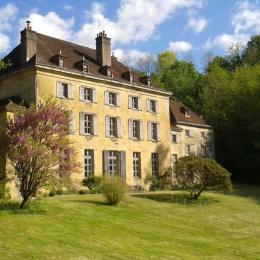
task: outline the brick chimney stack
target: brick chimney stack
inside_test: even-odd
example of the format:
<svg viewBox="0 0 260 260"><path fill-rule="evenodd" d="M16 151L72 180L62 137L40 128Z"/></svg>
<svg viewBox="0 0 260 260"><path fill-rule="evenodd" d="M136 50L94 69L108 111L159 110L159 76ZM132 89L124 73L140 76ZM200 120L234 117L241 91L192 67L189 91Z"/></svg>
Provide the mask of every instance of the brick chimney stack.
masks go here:
<svg viewBox="0 0 260 260"><path fill-rule="evenodd" d="M22 31L20 32L21 36L21 64L24 64L31 60L36 54L36 32L34 31L32 31L31 23L30 21L26 21L26 28Z"/></svg>
<svg viewBox="0 0 260 260"><path fill-rule="evenodd" d="M111 66L111 39L106 36L108 35L104 32L106 31L103 31L98 34L97 33L96 44L96 57L97 63L101 66Z"/></svg>

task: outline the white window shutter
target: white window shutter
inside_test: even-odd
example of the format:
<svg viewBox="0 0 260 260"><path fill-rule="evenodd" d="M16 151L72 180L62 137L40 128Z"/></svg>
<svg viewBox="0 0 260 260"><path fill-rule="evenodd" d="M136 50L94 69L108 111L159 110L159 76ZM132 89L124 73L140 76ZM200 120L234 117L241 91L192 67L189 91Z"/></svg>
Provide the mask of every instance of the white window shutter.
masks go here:
<svg viewBox="0 0 260 260"><path fill-rule="evenodd" d="M129 135L129 139L133 139L133 120L131 119L129 119L128 122Z"/></svg>
<svg viewBox="0 0 260 260"><path fill-rule="evenodd" d="M116 103L117 101L116 106L118 106L119 108L120 104L120 94L118 93L116 93Z"/></svg>
<svg viewBox="0 0 260 260"><path fill-rule="evenodd" d="M83 101L84 101L84 87L80 86L80 100Z"/></svg>
<svg viewBox="0 0 260 260"><path fill-rule="evenodd" d="M72 85L70 84L68 84L68 97L69 99L73 99L72 90Z"/></svg>
<svg viewBox="0 0 260 260"><path fill-rule="evenodd" d="M152 140L151 135L151 122L147 122L147 128L148 140L151 141Z"/></svg>
<svg viewBox="0 0 260 260"><path fill-rule="evenodd" d="M109 168L108 161L109 151L103 151L103 171L104 175L108 174L109 172Z"/></svg>
<svg viewBox="0 0 260 260"><path fill-rule="evenodd" d="M156 113L159 113L159 102L157 101L155 102L156 106Z"/></svg>
<svg viewBox="0 0 260 260"><path fill-rule="evenodd" d="M106 116L105 119L105 133L106 137L109 137L110 136L109 121L109 116Z"/></svg>
<svg viewBox="0 0 260 260"><path fill-rule="evenodd" d="M148 113L149 111L150 113L150 99L147 99L146 104Z"/></svg>
<svg viewBox="0 0 260 260"><path fill-rule="evenodd" d="M63 96L63 87L61 82L57 82L57 97L58 97L62 98Z"/></svg>
<svg viewBox="0 0 260 260"><path fill-rule="evenodd" d="M129 96L128 99L128 107L131 108L132 108L132 96Z"/></svg>
<svg viewBox="0 0 260 260"><path fill-rule="evenodd" d="M139 121L140 123L140 140L144 140L144 130L143 121Z"/></svg>
<svg viewBox="0 0 260 260"><path fill-rule="evenodd" d="M98 135L98 118L96 114L93 114L93 135L96 136Z"/></svg>
<svg viewBox="0 0 260 260"><path fill-rule="evenodd" d="M104 92L105 104L108 105L109 103L109 92L107 91Z"/></svg>
<svg viewBox="0 0 260 260"><path fill-rule="evenodd" d="M141 97L138 97L138 110L142 110L142 104Z"/></svg>
<svg viewBox="0 0 260 260"><path fill-rule="evenodd" d="M93 99L93 103L97 103L97 90L95 89L92 90Z"/></svg>
<svg viewBox="0 0 260 260"><path fill-rule="evenodd" d="M158 141L162 140L160 138L160 125L161 124L157 123L157 141Z"/></svg>
<svg viewBox="0 0 260 260"><path fill-rule="evenodd" d="M120 154L120 174L123 179L127 178L126 177L126 153L125 151L121 151Z"/></svg>
<svg viewBox="0 0 260 260"><path fill-rule="evenodd" d="M69 131L70 133L74 133L75 129L74 128L74 116L73 111L70 111L69 114Z"/></svg>
<svg viewBox="0 0 260 260"><path fill-rule="evenodd" d="M119 117L117 117L117 137L120 138L122 137L121 120L121 118Z"/></svg>
<svg viewBox="0 0 260 260"><path fill-rule="evenodd" d="M80 121L79 119L80 123L80 133L81 135L85 135L85 121L84 123L85 118L85 114L86 113L82 112L80 114Z"/></svg>

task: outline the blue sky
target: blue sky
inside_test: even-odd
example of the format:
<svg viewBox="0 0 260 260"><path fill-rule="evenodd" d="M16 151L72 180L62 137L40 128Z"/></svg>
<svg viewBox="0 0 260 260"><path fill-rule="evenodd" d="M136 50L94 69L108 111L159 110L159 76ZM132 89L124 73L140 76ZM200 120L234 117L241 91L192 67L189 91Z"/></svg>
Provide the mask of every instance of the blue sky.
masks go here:
<svg viewBox="0 0 260 260"><path fill-rule="evenodd" d="M148 53L156 54L165 50L172 50L181 58L192 57L197 67L201 68L204 54L210 52L223 55L234 44L245 45L251 35L260 34L260 5L259 0L244 0L240 1L232 0L113 0L102 1L80 0L15 0L11 1L5 0L0 0L0 57L2 57L18 44L20 31L25 25L27 19L31 20L33 29L38 32L91 47L95 47L95 35L100 30L105 30L112 39L112 47L115 56L122 60L127 60L132 62Z"/></svg>

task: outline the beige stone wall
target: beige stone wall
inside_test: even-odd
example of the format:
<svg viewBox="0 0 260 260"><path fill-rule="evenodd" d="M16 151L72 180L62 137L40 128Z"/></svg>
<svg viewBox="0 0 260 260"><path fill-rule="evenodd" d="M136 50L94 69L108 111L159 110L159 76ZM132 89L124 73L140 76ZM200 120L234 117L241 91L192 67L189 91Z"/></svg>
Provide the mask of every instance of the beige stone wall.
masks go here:
<svg viewBox="0 0 260 260"><path fill-rule="evenodd" d="M74 118L75 132L71 137L74 140L76 149L78 153L78 160L82 165L79 173L75 174L75 178L80 179L84 178L84 170L83 165L84 153L84 149L94 149L95 153L95 174L101 176L103 173L102 150L117 150L126 152L126 180L129 185L134 185L135 181L133 174L133 152L141 152L141 166L142 182L144 183L146 176L151 174L151 153L155 152L159 153L160 168L160 172L165 171L170 165L170 146L169 139L170 131L169 108L169 98L167 95L157 94L130 87L123 86L115 83L108 83L104 81L78 76L69 76L64 73L52 72L42 69L37 71L37 86L38 100L43 99L50 95L56 96L56 85L58 81L70 83L72 86L73 99L68 100L57 98L59 102L73 111ZM98 136L87 137L79 134L79 112L88 112L97 114L98 118ZM113 139L105 137L105 115L118 116L121 118L121 124L122 138L117 139ZM142 120L144 123L144 141L134 141L129 139L128 132L128 120L130 118ZM79 87L82 85L97 89L97 103L88 103L80 101ZM161 142L156 142L148 141L147 132L147 121L155 121L160 123L160 130ZM105 105L105 101L104 92L107 90L114 91L120 93L120 107L112 107ZM128 108L128 95L136 95L141 97L142 105L142 110L138 111ZM159 103L159 114L147 112L146 105L147 98L156 99Z"/></svg>
<svg viewBox="0 0 260 260"><path fill-rule="evenodd" d="M0 99L3 99L12 96L16 95L20 95L26 102L31 103L35 102L35 69L31 68L26 68L28 69L23 69L19 71L14 72L4 76L0 77Z"/></svg>
<svg viewBox="0 0 260 260"><path fill-rule="evenodd" d="M185 149L186 145L193 145L194 147L194 154L198 156L203 156L214 157L214 133L212 128L205 127L201 126L196 126L180 124L177 124L178 128L180 128L180 131L173 131L172 129L171 133L175 133L177 136L177 143L171 143L171 154L177 154L178 158L186 155L186 151ZM206 147L206 153L204 156L201 152L201 145L205 145ZM191 134L191 137L186 137L185 134L185 130L189 130ZM202 138L202 132L205 132L206 138Z"/></svg>

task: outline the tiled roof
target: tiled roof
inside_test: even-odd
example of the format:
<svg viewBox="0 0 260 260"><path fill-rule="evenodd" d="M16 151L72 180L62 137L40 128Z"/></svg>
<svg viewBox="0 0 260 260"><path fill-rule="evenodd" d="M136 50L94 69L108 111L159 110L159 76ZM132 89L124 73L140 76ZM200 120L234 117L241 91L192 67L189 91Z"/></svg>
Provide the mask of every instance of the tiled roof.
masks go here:
<svg viewBox="0 0 260 260"><path fill-rule="evenodd" d="M66 65L63 69L65 70L83 72L78 68L78 64L82 61L83 55L86 63L89 64L89 74L97 76L105 77L104 68L97 63L96 58L96 50L83 46L66 41L44 35L36 32L37 46L36 57L34 57L23 66L28 66L32 64L46 65L60 68L53 58L61 53L62 53L62 56L66 57ZM112 56L111 59L111 67L113 74L113 79L128 82L130 81L126 77L126 73L129 72L129 68L118 61L116 57ZM21 43L16 48L9 53L3 60L13 63L11 67L7 72L11 70L15 70L21 67ZM141 77L135 74L134 84L135 83L139 85L144 85Z"/></svg>
<svg viewBox="0 0 260 260"><path fill-rule="evenodd" d="M177 124L179 123L201 125L206 126L204 127L209 127L209 126L202 117L190 109L182 103L180 102L170 100L170 110L171 126L172 130L175 126L176 128L176 122ZM185 110L189 111L188 112L188 116L185 115Z"/></svg>

